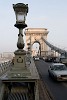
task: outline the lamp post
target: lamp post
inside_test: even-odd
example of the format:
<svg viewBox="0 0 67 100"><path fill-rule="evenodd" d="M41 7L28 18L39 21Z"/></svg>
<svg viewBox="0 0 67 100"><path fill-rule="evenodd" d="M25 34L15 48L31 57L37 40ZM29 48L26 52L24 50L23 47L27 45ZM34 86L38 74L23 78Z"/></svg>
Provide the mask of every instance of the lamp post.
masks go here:
<svg viewBox="0 0 67 100"><path fill-rule="evenodd" d="M22 99L25 98L27 100L39 100L39 95L38 86L39 76L38 74L34 63L32 59L31 62L31 64L27 64L26 59L27 58L26 55L26 51L23 50L24 47L23 34L22 32L23 30L27 25L25 23L25 18L28 12L28 7L27 3L26 5L22 3L17 3L19 4L13 4L13 6L16 16L16 22L15 27L17 27L19 29L18 40L17 44L18 50L17 50L13 53L15 54L14 61L14 65L11 65L10 69L8 69L10 70L6 72L5 75L3 75L0 79L3 81L4 85L2 86L1 93L2 93L1 96L8 97L8 99L12 99L13 96L13 99L16 99L16 96L18 96L18 99ZM5 100L5 98L0 97L3 98L0 100L4 99ZM15 94L14 92L15 90ZM19 97L18 95L19 93Z"/></svg>
<svg viewBox="0 0 67 100"><path fill-rule="evenodd" d="M18 49L23 49L24 47L23 34L22 33L24 28L27 27L27 24L25 24L26 16L28 12L28 4L25 5L24 3L19 3L17 4L13 4L13 8L15 12L16 16L16 23L17 24L13 25L19 29L18 40L17 45Z"/></svg>
<svg viewBox="0 0 67 100"><path fill-rule="evenodd" d="M27 28L27 24L25 24L26 14L27 16L28 10L28 4L20 3L16 3L18 4L13 4L13 8L15 12L16 18L16 24L14 26L19 29L18 40L17 44L18 50L17 50L13 53L15 54L14 63L14 68L13 66L11 73L10 71L9 77L12 77L17 78L21 77L21 78L30 76L30 73L28 67L27 69L26 60L26 52L27 51L23 50L24 46L23 35L23 30L26 26Z"/></svg>

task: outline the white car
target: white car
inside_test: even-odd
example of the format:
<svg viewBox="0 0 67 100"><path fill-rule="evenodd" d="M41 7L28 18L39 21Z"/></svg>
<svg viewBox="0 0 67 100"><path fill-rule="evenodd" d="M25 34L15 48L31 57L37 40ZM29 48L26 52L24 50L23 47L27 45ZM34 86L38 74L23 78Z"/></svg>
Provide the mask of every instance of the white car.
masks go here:
<svg viewBox="0 0 67 100"><path fill-rule="evenodd" d="M58 81L67 81L67 68L64 64L60 63L52 63L54 64L50 65L48 70L49 76L50 76L54 79Z"/></svg>
<svg viewBox="0 0 67 100"><path fill-rule="evenodd" d="M34 60L39 60L39 57L35 57Z"/></svg>

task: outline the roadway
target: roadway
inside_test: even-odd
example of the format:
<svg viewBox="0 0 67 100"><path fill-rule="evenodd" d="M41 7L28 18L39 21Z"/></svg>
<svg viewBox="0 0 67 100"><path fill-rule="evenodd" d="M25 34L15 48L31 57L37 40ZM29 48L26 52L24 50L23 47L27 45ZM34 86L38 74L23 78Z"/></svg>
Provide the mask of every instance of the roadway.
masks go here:
<svg viewBox="0 0 67 100"><path fill-rule="evenodd" d="M51 64L49 63L44 62L46 61L40 60L39 61L35 61L35 63L41 78L46 86L46 87L49 92L51 96L52 98L53 96L53 100L67 100L67 82L57 82L51 79L48 74L48 66Z"/></svg>

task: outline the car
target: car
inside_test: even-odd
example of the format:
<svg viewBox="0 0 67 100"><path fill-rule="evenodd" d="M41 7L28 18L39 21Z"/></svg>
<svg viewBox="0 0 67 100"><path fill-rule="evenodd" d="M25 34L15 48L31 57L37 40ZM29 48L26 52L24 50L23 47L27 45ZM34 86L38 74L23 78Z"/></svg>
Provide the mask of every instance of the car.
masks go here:
<svg viewBox="0 0 67 100"><path fill-rule="evenodd" d="M67 68L65 64L59 63L53 63L49 66L48 70L49 76L50 77L58 81L67 81Z"/></svg>
<svg viewBox="0 0 67 100"><path fill-rule="evenodd" d="M52 62L53 61L52 57L46 57L45 60L45 62Z"/></svg>
<svg viewBox="0 0 67 100"><path fill-rule="evenodd" d="M37 60L35 61L39 60L39 57L35 56L37 57L34 57L34 60Z"/></svg>
<svg viewBox="0 0 67 100"><path fill-rule="evenodd" d="M63 57L65 58L60 58L60 62L66 65L67 67L67 57Z"/></svg>

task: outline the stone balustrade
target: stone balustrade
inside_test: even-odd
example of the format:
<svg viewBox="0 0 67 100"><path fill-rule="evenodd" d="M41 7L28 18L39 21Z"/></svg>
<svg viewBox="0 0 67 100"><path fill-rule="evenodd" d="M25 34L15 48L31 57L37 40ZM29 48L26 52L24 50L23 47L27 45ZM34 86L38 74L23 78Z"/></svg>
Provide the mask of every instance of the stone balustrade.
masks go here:
<svg viewBox="0 0 67 100"><path fill-rule="evenodd" d="M4 73L11 67L12 63L11 59L10 61L5 61L0 63L0 76Z"/></svg>

